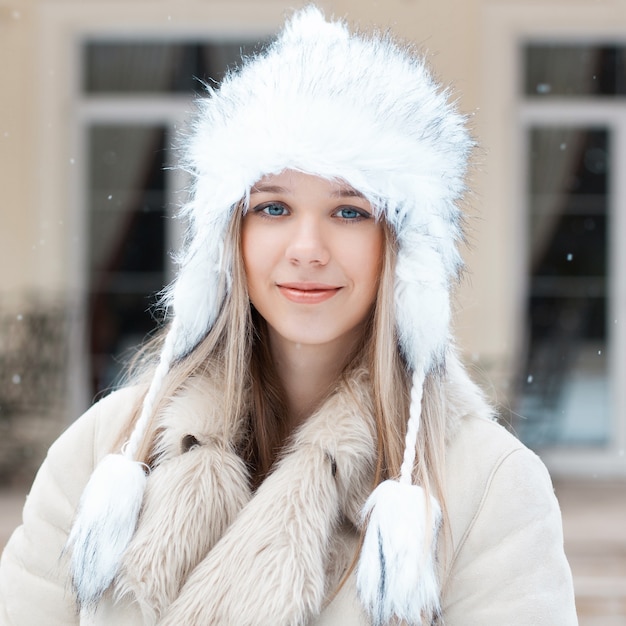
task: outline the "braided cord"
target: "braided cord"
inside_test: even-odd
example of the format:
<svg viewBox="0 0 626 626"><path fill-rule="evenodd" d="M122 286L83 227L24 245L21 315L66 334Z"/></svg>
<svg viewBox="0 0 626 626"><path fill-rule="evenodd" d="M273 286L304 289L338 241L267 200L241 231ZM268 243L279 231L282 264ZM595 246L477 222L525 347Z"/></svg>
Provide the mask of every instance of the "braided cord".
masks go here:
<svg viewBox="0 0 626 626"><path fill-rule="evenodd" d="M148 390L142 404L142 410L129 439L124 446L123 451L124 456L134 461L142 442L151 416L154 410L155 403L163 383L176 357L176 352L175 348L177 341L178 325L175 319L172 326L167 334L158 364Z"/></svg>
<svg viewBox="0 0 626 626"><path fill-rule="evenodd" d="M423 392L424 382L425 376L422 368L418 367L413 373L412 378L412 384L410 397L409 416L405 440L405 446L403 460L401 467L399 482L405 484L412 484L412 475L415 462L417 442L421 419Z"/></svg>

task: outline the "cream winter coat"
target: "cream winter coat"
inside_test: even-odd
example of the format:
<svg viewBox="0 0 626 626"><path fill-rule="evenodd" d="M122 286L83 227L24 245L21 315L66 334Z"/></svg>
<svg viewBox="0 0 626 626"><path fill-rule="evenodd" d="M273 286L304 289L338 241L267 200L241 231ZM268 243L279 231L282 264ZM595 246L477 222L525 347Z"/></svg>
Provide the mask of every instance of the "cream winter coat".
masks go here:
<svg viewBox="0 0 626 626"><path fill-rule="evenodd" d="M115 444L138 398L136 388L121 389L99 402L67 430L52 447L34 483L24 509L24 523L13 534L3 554L0 570L0 622L1 626L136 625L157 623L169 626L217 624L261 626L302 623L320 626L349 626L369 623L357 600L353 575L335 592L359 545L354 525L360 508L369 492L373 459L371 424L361 416L367 413L367 393L357 393L368 382L363 374L341 388L302 427L276 470L253 495L248 490L245 467L233 450L220 444L219 386L207 379L193 379L162 415L158 464L150 476L138 530L126 556L116 587L118 599L106 595L95 613L78 615L68 585L67 557L62 553L80 495L95 465ZM462 370L454 367L446 387L450 405L445 468L450 544L440 538L438 554L442 599L442 624L449 626L571 626L577 624L570 571L564 554L560 514L547 471L539 459L489 417Z"/></svg>

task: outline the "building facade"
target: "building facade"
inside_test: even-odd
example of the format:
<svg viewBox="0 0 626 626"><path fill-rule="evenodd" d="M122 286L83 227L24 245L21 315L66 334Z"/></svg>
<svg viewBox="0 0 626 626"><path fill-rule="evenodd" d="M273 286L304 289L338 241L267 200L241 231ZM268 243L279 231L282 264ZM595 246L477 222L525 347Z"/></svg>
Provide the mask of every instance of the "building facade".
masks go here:
<svg viewBox="0 0 626 626"><path fill-rule="evenodd" d="M154 295L175 271L169 253L181 238L180 224L171 218L184 199L186 180L175 168L177 139L184 131L203 80L216 80L246 51L264 43L299 2L256 0L106 1L102 0L0 0L0 182L0 428L13 436L11 448L0 449L0 468L39 459L49 440L118 379L122 363L155 325ZM451 86L480 144L472 173L473 196L468 199L467 277L459 289L455 328L465 359L513 429L542 455L554 474L626 477L626 346L626 246L626 177L626 74L626 1L576 1L440 0L428 4L414 0L319 1L325 11L365 27L387 27L422 50L442 81Z"/></svg>

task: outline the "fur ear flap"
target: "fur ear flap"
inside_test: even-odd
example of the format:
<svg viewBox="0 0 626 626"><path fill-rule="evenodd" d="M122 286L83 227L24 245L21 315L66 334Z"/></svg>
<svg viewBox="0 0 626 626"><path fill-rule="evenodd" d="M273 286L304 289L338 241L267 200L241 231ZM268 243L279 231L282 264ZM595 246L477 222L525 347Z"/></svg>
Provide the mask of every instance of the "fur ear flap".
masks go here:
<svg viewBox="0 0 626 626"><path fill-rule="evenodd" d="M155 468L148 479L144 503L137 532L123 558L121 570L116 582L116 594L118 598L128 595L136 600L147 623L155 623L177 596L190 571L202 560L250 498L249 478L245 463L234 452L210 445L194 445L185 453L167 461Z"/></svg>

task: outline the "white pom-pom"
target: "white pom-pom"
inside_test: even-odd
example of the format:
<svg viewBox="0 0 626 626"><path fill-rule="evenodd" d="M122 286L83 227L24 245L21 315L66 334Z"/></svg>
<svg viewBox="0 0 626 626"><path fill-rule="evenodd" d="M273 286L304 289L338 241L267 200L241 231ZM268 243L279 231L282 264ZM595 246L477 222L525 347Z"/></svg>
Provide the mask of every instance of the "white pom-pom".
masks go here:
<svg viewBox="0 0 626 626"><path fill-rule="evenodd" d="M146 475L142 464L120 454L108 454L96 467L80 499L78 511L65 548L71 550L71 579L80 608L93 608L110 585L117 573L121 557L134 533L146 483Z"/></svg>
<svg viewBox="0 0 626 626"><path fill-rule="evenodd" d="M385 624L394 616L412 625L421 624L424 618L428 622L440 612L438 583L435 568L435 552L437 535L441 520L441 508L433 497L428 508L424 491L420 486L388 480L382 483L372 492L363 509L362 518L367 527L357 569L357 587L360 599L376 625Z"/></svg>

